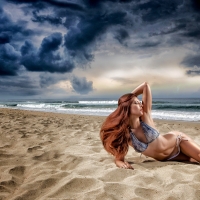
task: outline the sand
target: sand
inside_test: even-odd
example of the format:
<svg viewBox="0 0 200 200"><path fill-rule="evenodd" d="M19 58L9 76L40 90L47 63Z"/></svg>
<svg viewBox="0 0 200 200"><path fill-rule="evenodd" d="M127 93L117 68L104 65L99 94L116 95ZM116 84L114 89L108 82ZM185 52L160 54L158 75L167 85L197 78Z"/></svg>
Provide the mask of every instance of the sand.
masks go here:
<svg viewBox="0 0 200 200"><path fill-rule="evenodd" d="M175 162L160 162L150 158L142 157L131 148L130 148L125 160L132 162L133 170L121 169L116 167L113 161L113 157L103 149L99 136L100 126L106 117L60 114L9 109L0 109L0 199L17 200L63 200L68 199L89 200L105 200L132 199L137 200L156 199L160 200L191 199L200 199L200 165L187 163ZM180 122L157 120L156 124L161 134L174 130L183 131L193 138L200 145L200 123L188 122Z"/></svg>

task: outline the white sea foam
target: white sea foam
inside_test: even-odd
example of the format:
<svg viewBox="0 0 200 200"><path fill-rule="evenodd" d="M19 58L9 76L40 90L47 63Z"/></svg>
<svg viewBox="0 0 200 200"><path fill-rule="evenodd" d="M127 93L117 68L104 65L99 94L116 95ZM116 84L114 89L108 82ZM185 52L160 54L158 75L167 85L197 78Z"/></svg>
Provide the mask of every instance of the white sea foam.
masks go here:
<svg viewBox="0 0 200 200"><path fill-rule="evenodd" d="M62 101L55 103L49 103L29 101L19 102L0 102L0 107L8 107L17 109L32 110L51 112L64 113L75 114L90 115L103 116L107 116L117 108L117 101L113 100L111 101L91 101L67 102L62 102ZM199 101L195 102L197 103L190 104L195 107L195 111L192 107L188 109L186 105L186 104L181 102L178 106L173 102L172 103L166 102L157 103L157 102L153 104L152 115L153 119L179 120L190 121L200 121L200 110L197 106L199 105ZM174 106L177 106L175 110ZM159 105L159 107L156 106Z"/></svg>
<svg viewBox="0 0 200 200"><path fill-rule="evenodd" d="M79 101L80 104L91 104L89 105L93 104L98 105L98 104L103 105L115 105L116 104L117 106L118 102L119 101L113 100L111 101Z"/></svg>
<svg viewBox="0 0 200 200"><path fill-rule="evenodd" d="M200 112L194 112L178 111L170 111L162 110L164 111L160 110L152 110L152 117L156 119L162 119L175 120L192 121L200 121Z"/></svg>

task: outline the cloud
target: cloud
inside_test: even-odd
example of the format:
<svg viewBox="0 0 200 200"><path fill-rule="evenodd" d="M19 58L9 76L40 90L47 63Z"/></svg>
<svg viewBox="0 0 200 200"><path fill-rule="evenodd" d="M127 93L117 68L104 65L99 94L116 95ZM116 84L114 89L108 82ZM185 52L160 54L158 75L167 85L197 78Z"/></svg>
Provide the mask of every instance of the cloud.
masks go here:
<svg viewBox="0 0 200 200"><path fill-rule="evenodd" d="M20 68L20 66L19 59L21 55L20 52L16 51L14 47L7 43L6 44L0 45L0 76L8 76L8 75L12 76L17 75L17 73Z"/></svg>
<svg viewBox="0 0 200 200"><path fill-rule="evenodd" d="M7 34L6 32L2 32L1 34L0 32L0 44L2 44L9 43L11 39L11 35Z"/></svg>
<svg viewBox="0 0 200 200"><path fill-rule="evenodd" d="M186 73L187 75L192 76L199 76L200 74L200 70L187 70Z"/></svg>
<svg viewBox="0 0 200 200"><path fill-rule="evenodd" d="M200 11L200 4L199 0L191 0L193 9L198 12Z"/></svg>
<svg viewBox="0 0 200 200"><path fill-rule="evenodd" d="M94 45L96 40L99 39L102 34L105 33L108 28L114 25L121 24L125 21L126 13L122 11L116 11L109 13L105 11L100 11L96 10L96 12L86 14L84 18L81 18L79 22L76 27L71 27L68 32L64 37L64 44L66 48L71 56L77 58L77 61L85 63L89 62L93 60L93 56L92 52L94 48L92 45Z"/></svg>
<svg viewBox="0 0 200 200"><path fill-rule="evenodd" d="M42 75L41 73L39 77L40 81L40 86L41 88L45 88L51 85L55 84L60 81L65 80L70 80L68 79L70 78L65 75L58 74L56 75L57 74L42 73Z"/></svg>
<svg viewBox="0 0 200 200"><path fill-rule="evenodd" d="M0 78L0 93L3 95L24 96L29 96L41 94L42 92L38 86L37 82L29 76L26 76L22 75L24 76L7 77L5 76Z"/></svg>
<svg viewBox="0 0 200 200"><path fill-rule="evenodd" d="M174 22L171 22L170 26L164 27L163 29L159 30L156 32L150 32L149 35L150 37L160 35L165 35L174 33L178 33L180 31L184 30L186 28L187 24L185 21L181 20L174 20Z"/></svg>
<svg viewBox="0 0 200 200"><path fill-rule="evenodd" d="M158 47L161 45L160 38L153 40L149 40L149 37L172 34L180 32L181 36L188 38L192 37L198 39L198 28L191 27L190 22L199 15L192 15L191 9L195 9L198 8L198 2L196 1L189 2L180 0L158 1L129 1L102 0L90 1L86 0L73 2L68 2L59 0L43 0L39 1L35 0L27 1L21 0L19 1L13 0L8 1L17 4L23 4L22 8L27 15L32 15L32 22L39 24L43 24L46 22L53 26L61 26L67 28L67 29L63 39L65 50L62 55L68 58L65 62L68 66L68 70L60 66L60 70L56 70L52 60L49 61L49 70L47 70L47 62L39 58L40 63L44 65L43 69L40 67L26 62L26 69L33 71L40 71L46 70L52 72L67 72L75 67L84 66L88 64L94 60L94 53L97 43L103 39L106 32L113 32L114 38L118 40L119 43L129 48L131 47L131 39L130 35L140 34L141 30L136 27L140 27L148 25L149 29L145 29L141 34L141 38L137 39L136 47L141 49L144 48ZM182 45L178 35L172 38L177 45ZM33 30L26 29L23 34L29 34L29 39L31 40L30 36L34 34ZM152 28L157 22L161 22L160 25L159 30ZM10 41L11 38L6 38L2 36L2 42L6 41ZM171 26L166 26L166 20L170 20ZM17 28L16 24L12 23L10 19L10 24ZM23 58L22 64L28 58ZM22 29L26 26L22 27L18 27L18 29ZM58 45L59 49L61 49L61 45ZM169 40L166 41L171 45Z"/></svg>
<svg viewBox="0 0 200 200"><path fill-rule="evenodd" d="M122 28L121 28L114 33L115 36L113 37L119 41L119 43L123 44L125 40L129 38L130 37L128 31Z"/></svg>
<svg viewBox="0 0 200 200"><path fill-rule="evenodd" d="M143 41L145 42L137 43L136 42L136 47L141 47L139 48L143 47L141 48L147 48L154 47L158 46L161 42L155 41Z"/></svg>
<svg viewBox="0 0 200 200"><path fill-rule="evenodd" d="M23 4L23 9L28 15L32 14L32 21L35 23L42 24L45 22L56 26L61 25L68 28L67 32L64 36L64 42L61 33L50 33L49 36L44 37L39 48L33 43L37 32L37 37L42 36L42 30L39 34L38 28L34 31L26 28L27 22L18 21L18 23L13 22L11 18L1 9L3 16L1 20L3 23L3 31L0 37L1 43L9 43L18 47L16 50L21 52L21 56L17 62L24 66L29 71L44 71L54 73L63 73L72 72L75 67L80 67L88 65L92 61L94 60L94 53L96 43L107 30L109 27L124 23L125 22L126 12L118 10L112 10L95 8L95 10L91 10L90 8L96 6L92 2L84 1L85 5L71 3L60 1L17 1L11 0L10 2L18 4ZM47 10L45 7L46 3L51 6L47 8L51 10L51 14L41 14ZM19 43L21 40L25 41L20 48ZM9 73L15 75L18 73ZM30 9L28 13L26 9ZM64 43L64 47L62 46L62 42ZM99 0L98 5L101 4ZM9 34L6 33L10 30ZM78 9L81 12L77 12ZM55 50L53 47L55 44Z"/></svg>
<svg viewBox="0 0 200 200"><path fill-rule="evenodd" d="M135 80L132 78L127 78L117 77L114 77L111 79L120 83L122 84L120 85L125 85L132 84L132 86L134 82L135 84Z"/></svg>
<svg viewBox="0 0 200 200"><path fill-rule="evenodd" d="M0 31L1 35L0 38L5 38L5 34L7 37L7 43L10 42L24 40L24 37L28 37L34 35L34 30L28 29L26 28L27 22L22 20L20 20L16 22L13 21L10 15L5 12L4 11L0 6Z"/></svg>
<svg viewBox="0 0 200 200"><path fill-rule="evenodd" d="M197 23L197 25L190 27L192 26L188 27L188 30L184 32L186 33L181 34L184 36L189 38L200 39L200 33L199 35L200 30L199 32L200 28L200 27Z"/></svg>
<svg viewBox="0 0 200 200"><path fill-rule="evenodd" d="M81 10L83 9L82 6L78 5L79 4L64 1L48 0L44 0L40 1L36 0L28 0L30 1L24 0L7 0L8 2L12 2L18 4L25 4L23 3L29 4L33 6L36 4L37 7L38 5L39 4L44 3L55 6L61 8L68 8L76 10Z"/></svg>
<svg viewBox="0 0 200 200"><path fill-rule="evenodd" d="M40 15L35 11L33 11L33 16L32 21L34 22L41 23L48 22L53 25L63 24L62 23L62 18L58 16L57 18L57 16L47 15L41 15L40 13Z"/></svg>
<svg viewBox="0 0 200 200"><path fill-rule="evenodd" d="M189 55L185 57L181 63L182 64L184 65L187 70L186 71L186 75L191 76L199 76L200 74L200 57L197 53L197 55Z"/></svg>
<svg viewBox="0 0 200 200"><path fill-rule="evenodd" d="M168 47L175 46L183 46L187 44L198 44L200 39L199 32L200 8L199 1L195 0L162 0L158 1L142 0L138 1L124 0L78 0L74 1L54 0L9 0L3 2L0 6L0 76L4 77L10 80L9 75L20 83L24 83L20 78L26 71L31 77L31 73L38 73L37 83L33 89L36 93L41 90L60 81L68 79L69 77L64 78L63 74L67 74L73 75L75 68L88 66L95 58L95 51L99 49L100 43L105 44L107 52L115 51L124 52L126 47L129 53L139 53L141 58L144 55L154 54L169 50ZM75 76L73 79L69 79L75 91L81 94L85 94L93 90L93 83L85 78L79 78ZM195 54L185 57L181 63L186 67L187 75L194 74L198 75L198 71L191 68L195 65L200 66L199 56ZM12 87L11 82L7 82L9 87ZM116 78L116 81L124 82L121 80ZM16 84L19 89L20 85ZM17 83L13 80L13 84ZM116 49L111 49L117 47Z"/></svg>
<svg viewBox="0 0 200 200"><path fill-rule="evenodd" d="M41 44L39 49L36 49L33 44L29 41L25 41L24 45L21 48L22 57L21 60L21 64L25 66L25 68L29 71L39 71L43 72L44 71L54 73L54 72L61 73L71 72L75 66L67 60L62 56L61 56L59 51L58 51L62 42L62 34L58 32L56 32L44 38Z"/></svg>
<svg viewBox="0 0 200 200"><path fill-rule="evenodd" d="M185 57L181 63L182 64L189 68L192 68L196 66L196 67L200 68L200 55L189 55Z"/></svg>
<svg viewBox="0 0 200 200"><path fill-rule="evenodd" d="M159 21L162 19L168 18L170 14L171 16L178 8L178 7L181 3L181 1L173 0L175 1L170 0L166 1L165 0L161 0L159 1L147 1L143 3L138 3L138 4L134 9L134 11L141 14L142 18L143 21L148 22Z"/></svg>
<svg viewBox="0 0 200 200"><path fill-rule="evenodd" d="M86 94L92 91L93 91L93 82L91 81L86 81L88 80L84 77L78 77L74 76L71 80L71 83L73 88L77 93L82 94Z"/></svg>
<svg viewBox="0 0 200 200"><path fill-rule="evenodd" d="M43 88L47 88L49 86L54 85L59 82L62 81L66 81L66 80L70 81L72 87L74 92L81 94L88 94L88 93L93 91L93 82L86 79L86 77L78 77L73 75L73 76L58 75L46 73L44 73L39 76L40 80L40 87Z"/></svg>

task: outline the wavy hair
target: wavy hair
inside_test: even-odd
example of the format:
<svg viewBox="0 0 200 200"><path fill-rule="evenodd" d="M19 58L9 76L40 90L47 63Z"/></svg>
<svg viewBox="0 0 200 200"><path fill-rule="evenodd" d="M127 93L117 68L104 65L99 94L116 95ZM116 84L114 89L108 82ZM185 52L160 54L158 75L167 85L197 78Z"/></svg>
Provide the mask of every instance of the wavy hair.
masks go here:
<svg viewBox="0 0 200 200"><path fill-rule="evenodd" d="M136 95L132 93L127 93L129 94L125 94L119 98L118 102L118 106L115 111L110 114L102 125L100 132L100 137L102 141L103 147L104 145L105 150L115 156L117 155L120 156L120 155L125 156L128 151L128 146L129 148L128 142L130 137L129 134L129 122L130 106L132 102L134 96L136 96Z"/></svg>

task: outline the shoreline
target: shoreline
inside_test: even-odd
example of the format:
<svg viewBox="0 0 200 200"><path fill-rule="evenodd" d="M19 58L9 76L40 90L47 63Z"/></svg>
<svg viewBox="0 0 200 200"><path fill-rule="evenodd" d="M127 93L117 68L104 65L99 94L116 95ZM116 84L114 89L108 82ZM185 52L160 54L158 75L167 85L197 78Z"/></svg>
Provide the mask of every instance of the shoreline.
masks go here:
<svg viewBox="0 0 200 200"><path fill-rule="evenodd" d="M41 200L64 199L83 200L94 199L98 200L105 199L147 199L151 200L158 199L166 200L173 199L198 199L200 182L199 175L200 169L200 165L180 162L160 162L144 156L140 157L139 153L135 152L133 148L130 147L125 160L130 162L135 170L130 170L120 169L115 166L113 157L105 151L100 140L99 133L100 128L105 118L104 116L96 116L54 113L38 111L31 111L15 109L0 108L0 133L1 137L0 144L0 199L5 200L33 199ZM190 136L196 143L200 145L200 123L196 122L181 122L161 120L155 120L156 126L161 134L171 131L176 130L184 132Z"/></svg>
<svg viewBox="0 0 200 200"><path fill-rule="evenodd" d="M1 109L16 110L28 112L32 112L35 113L33 112L43 113L47 113L59 115L59 114L63 115L80 116L97 117L106 119L105 118L108 116L92 115L80 114L76 114L61 112L46 111L36 110L21 109L17 108L12 108L0 107L0 112L1 110ZM164 121L162 122L178 123L193 123L195 124L198 123L196 124L200 123L200 120L196 121L189 121L179 120L163 119L153 118L154 121L160 122Z"/></svg>

